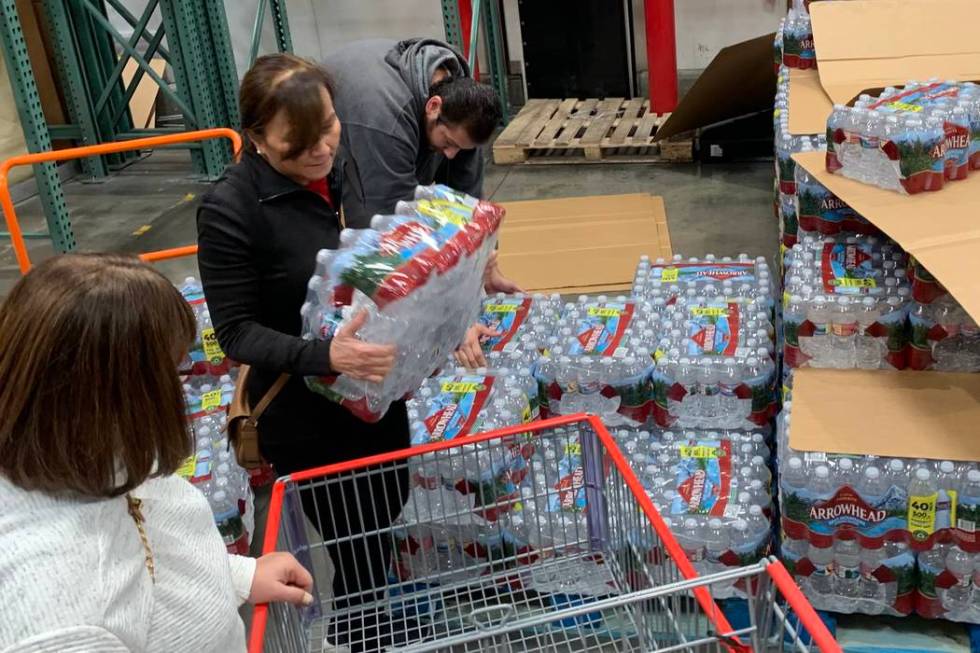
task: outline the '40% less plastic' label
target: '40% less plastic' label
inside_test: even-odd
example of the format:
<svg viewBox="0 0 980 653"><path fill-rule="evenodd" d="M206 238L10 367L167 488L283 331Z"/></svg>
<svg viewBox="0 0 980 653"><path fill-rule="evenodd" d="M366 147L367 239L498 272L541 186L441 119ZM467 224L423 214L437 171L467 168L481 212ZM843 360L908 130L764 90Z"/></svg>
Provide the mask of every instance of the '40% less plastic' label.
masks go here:
<svg viewBox="0 0 980 653"><path fill-rule="evenodd" d="M221 348L213 328L202 329L201 338L205 357L211 364L218 364L225 358L225 354Z"/></svg>

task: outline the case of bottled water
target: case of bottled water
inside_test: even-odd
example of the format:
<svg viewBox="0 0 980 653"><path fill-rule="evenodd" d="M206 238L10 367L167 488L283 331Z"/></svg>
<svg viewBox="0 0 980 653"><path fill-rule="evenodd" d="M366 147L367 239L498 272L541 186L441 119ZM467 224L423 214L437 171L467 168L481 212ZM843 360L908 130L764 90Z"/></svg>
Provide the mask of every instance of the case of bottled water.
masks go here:
<svg viewBox="0 0 980 653"><path fill-rule="evenodd" d="M688 557L701 575L755 562L768 553L771 538L772 498L772 475L768 465L771 458L770 449L762 432L708 431L642 431L619 429L614 434L618 446L634 470L651 500L672 530ZM724 598L735 593L736 587L728 586L717 598Z"/></svg>
<svg viewBox="0 0 980 653"><path fill-rule="evenodd" d="M836 104L828 119L826 167L828 171L884 188L910 194L942 189L945 181L965 179L970 169L980 169L980 87L971 82L942 81L931 79L925 82L910 81L902 88L887 87L878 97L862 94L852 107Z"/></svg>
<svg viewBox="0 0 980 653"><path fill-rule="evenodd" d="M478 316L484 270L496 243L496 231L503 217L503 209L438 185L417 188L415 201L398 205L396 215L373 217L370 229L344 229L339 250L322 250L318 253L314 275L310 279L307 300L302 309L304 337L324 339L364 309L370 316L358 335L365 341L397 346L396 365L382 383L359 381L342 375L306 378L310 389L338 402L365 421L375 421L383 416L391 402L406 396L440 368Z"/></svg>
<svg viewBox="0 0 980 653"><path fill-rule="evenodd" d="M769 297L735 294L728 297L728 290L709 283L700 290L689 289L665 310L662 320L662 337L655 352L656 364L652 377L655 401L653 414L656 425L666 428L750 429L766 425L775 413L775 387L776 377L774 331Z"/></svg>
<svg viewBox="0 0 980 653"><path fill-rule="evenodd" d="M861 235L881 235L880 230L810 175L801 165L795 168L795 215L798 226L798 239L808 235L835 235L842 233Z"/></svg>
<svg viewBox="0 0 980 653"><path fill-rule="evenodd" d="M980 471L974 462L858 456L796 451L788 446L792 404L787 404L780 418L778 432L780 505L783 559L815 607L842 612L901 615L915 612L923 616L977 622L980 618L980 566L976 566L980 545L977 533L980 517Z"/></svg>
<svg viewBox="0 0 980 653"><path fill-rule="evenodd" d="M774 206L780 226L780 242L787 247L792 247L797 241L798 222L797 187L797 167L792 157L795 152L820 151L826 149L826 139L824 134L794 135L789 132L789 69L783 65L778 70L777 87L773 117L775 153L775 170L776 178L774 194Z"/></svg>
<svg viewBox="0 0 980 653"><path fill-rule="evenodd" d="M183 374L220 376L229 372L236 364L226 357L217 340L200 282L195 277L187 277L178 287L182 295L192 308L197 324L196 340L179 366L179 371Z"/></svg>
<svg viewBox="0 0 980 653"><path fill-rule="evenodd" d="M779 54L778 62L789 68L804 69L811 69L817 66L811 22L809 14L804 8L794 6L780 22L776 35L774 45L775 52Z"/></svg>
<svg viewBox="0 0 980 653"><path fill-rule="evenodd" d="M794 369L800 366L875 369L883 368L902 369L907 365L907 346L906 323L911 297L907 268L907 256L898 246L884 237L839 234L835 236L817 237L807 236L787 253L782 315L784 368Z"/></svg>
<svg viewBox="0 0 980 653"><path fill-rule="evenodd" d="M565 304L556 335L548 339L545 351L535 368L540 391L541 414L560 415L587 412L599 415L607 425L642 424L649 418L653 400L650 376L653 364L651 354L655 348L660 317L647 302L621 296L613 298L602 296L592 299L580 295L577 302Z"/></svg>
<svg viewBox="0 0 980 653"><path fill-rule="evenodd" d="M937 280L919 263L913 260L912 295L914 301L909 312L911 330L909 354L909 367L916 370L932 369L959 372L980 372L980 331L976 323Z"/></svg>
<svg viewBox="0 0 980 653"><path fill-rule="evenodd" d="M525 356L536 354L545 349L548 338L555 335L563 306L560 295L556 294L547 295L536 293L532 295L520 293L516 294L497 293L483 299L479 322L501 334L487 339L481 343L485 354L501 354L494 359L506 360L506 355L516 352Z"/></svg>
<svg viewBox="0 0 980 653"><path fill-rule="evenodd" d="M482 368L470 373L459 367L455 374L428 379L408 403L412 446L454 439L528 422L537 418L532 409L530 393L536 394L533 377L499 369L500 375L492 375ZM424 476L431 479L438 478L443 484L471 497L474 506L484 518L495 521L501 508L501 502L517 497L518 487L526 472L527 462L533 452L533 445L527 438L514 437L506 450L498 448L491 450L480 443L464 450L466 454L452 458L442 457L437 465L425 472Z"/></svg>

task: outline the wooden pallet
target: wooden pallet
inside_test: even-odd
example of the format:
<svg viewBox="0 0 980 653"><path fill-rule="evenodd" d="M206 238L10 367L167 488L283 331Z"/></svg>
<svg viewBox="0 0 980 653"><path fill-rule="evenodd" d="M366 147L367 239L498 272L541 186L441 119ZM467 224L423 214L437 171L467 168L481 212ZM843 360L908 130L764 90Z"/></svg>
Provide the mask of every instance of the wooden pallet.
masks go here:
<svg viewBox="0 0 980 653"><path fill-rule="evenodd" d="M693 143L690 137L654 142L652 137L670 114L657 114L650 111L649 100L611 98L605 99L530 100L497 138L493 146L493 159L496 164L530 163L534 164L624 162L691 162L693 157Z"/></svg>

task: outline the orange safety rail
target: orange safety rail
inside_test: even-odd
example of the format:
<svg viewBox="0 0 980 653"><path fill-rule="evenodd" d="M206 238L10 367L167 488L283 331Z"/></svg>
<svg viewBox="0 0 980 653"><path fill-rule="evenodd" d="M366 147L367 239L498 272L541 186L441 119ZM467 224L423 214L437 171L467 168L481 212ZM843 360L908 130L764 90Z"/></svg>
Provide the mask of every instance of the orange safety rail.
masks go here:
<svg viewBox="0 0 980 653"><path fill-rule="evenodd" d="M410 456L419 456L432 452L459 447L464 443L469 445L526 433L529 427L539 429L587 421L592 427L615 465L624 472L624 478L660 538L668 554L677 565L684 577L690 580L698 578L698 574L640 484L600 419L593 415L577 414L507 427L489 432L446 441L431 443L293 473L277 480L274 485L269 508L269 514L262 551L263 555L276 551L286 482L302 481L403 460ZM706 587L695 587L692 591L697 601L719 633L728 633L734 630L717 606ZM259 604L254 608L249 653L262 652L264 633L268 619L268 604ZM726 647L733 653L748 652L747 648L736 640ZM819 620L814 612L813 617Z"/></svg>
<svg viewBox="0 0 980 653"><path fill-rule="evenodd" d="M153 149L165 146L221 138L230 139L236 158L242 148L242 138L237 132L229 128L208 129L65 149L14 156L0 163L0 203L21 273L25 274L32 268L20 225L17 218L9 188L8 173L15 167L118 153L127 151ZM191 255L196 252L196 245L141 254L141 259L148 261L155 261Z"/></svg>

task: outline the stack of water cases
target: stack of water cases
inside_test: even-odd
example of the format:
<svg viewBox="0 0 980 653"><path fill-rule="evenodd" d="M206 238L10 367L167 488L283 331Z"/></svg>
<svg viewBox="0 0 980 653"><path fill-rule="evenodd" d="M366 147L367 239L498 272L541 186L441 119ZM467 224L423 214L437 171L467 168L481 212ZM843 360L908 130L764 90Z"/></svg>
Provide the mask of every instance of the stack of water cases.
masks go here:
<svg viewBox="0 0 980 653"><path fill-rule="evenodd" d="M784 357L784 383L791 388L791 371L802 366L850 369L904 369L907 364L907 319L911 298L907 256L898 246L884 237L841 234L834 236L807 236L787 253L783 313Z"/></svg>
<svg viewBox="0 0 980 653"><path fill-rule="evenodd" d="M741 255L735 259L713 257L684 259L678 255L670 261L641 259L634 282L634 295L644 300L654 315L659 336L653 353L656 363L652 376L654 400L652 419L661 428L740 429L764 428L776 411L774 387L776 378L773 314L773 282L765 259Z"/></svg>
<svg viewBox="0 0 980 653"><path fill-rule="evenodd" d="M909 367L919 370L928 369L958 372L980 372L980 330L975 322L947 291L926 269L916 262L910 267L913 271L912 286L913 303L910 309L911 345L909 349Z"/></svg>
<svg viewBox="0 0 980 653"><path fill-rule="evenodd" d="M779 488L783 560L815 608L842 612L901 615L916 612L924 617L980 622L980 540L976 537L980 519L980 471L973 462L855 456L795 451L788 446L792 403L787 403L779 422Z"/></svg>
<svg viewBox="0 0 980 653"><path fill-rule="evenodd" d="M198 323L196 343L182 366L185 373L183 385L188 421L194 444L194 453L176 472L203 492L211 506L218 529L229 551L233 553L247 554L251 535L254 529L254 516L249 473L239 466L229 446L225 427L228 407L232 402L238 367L225 356L218 345L199 281L188 277L180 287L181 293L191 305Z"/></svg>
<svg viewBox="0 0 980 653"><path fill-rule="evenodd" d="M812 69L817 67L812 28L810 18L806 5L800 1L795 1L787 13L786 17L781 20L774 39L774 64L778 72L781 66L797 69Z"/></svg>
<svg viewBox="0 0 980 653"><path fill-rule="evenodd" d="M878 97L862 94L853 106L836 105L827 121L827 137L831 145L827 151L826 170L869 184L909 194L942 189L946 182L965 179L970 171L980 169L980 87L971 82L941 81L933 79L925 82L910 81L902 88L888 87Z"/></svg>
<svg viewBox="0 0 980 653"><path fill-rule="evenodd" d="M580 296L576 302L567 303L563 308L555 335L546 338L535 372L539 387L541 414L549 416L588 412L600 415L606 424L643 424L649 416L652 405L650 375L659 319L647 303L622 296L614 297L600 296L593 298Z"/></svg>
<svg viewBox="0 0 980 653"><path fill-rule="evenodd" d="M361 419L375 422L385 413L391 402L407 396L442 366L477 317L484 270L496 243L496 234L504 209L438 185L417 188L414 202L399 203L396 215L373 217L370 229L343 230L340 249L319 251L306 302L302 308L304 338L322 339L331 335L364 309L368 314L367 322L359 329L359 337L366 342L396 345L397 357L393 371L380 383L356 380L346 376L307 377L309 388L342 404Z"/></svg>
<svg viewBox="0 0 980 653"><path fill-rule="evenodd" d="M771 536L772 502L772 475L769 468L770 448L764 431L732 431L686 430L654 432L619 429L615 434L617 444L637 475L648 495L675 535L689 559L700 573L711 573L752 563L768 554ZM729 597L741 588L733 586L715 589L717 598Z"/></svg>
<svg viewBox="0 0 980 653"><path fill-rule="evenodd" d="M797 241L799 227L797 213L797 171L798 167L792 157L794 153L824 150L826 146L825 134L792 135L789 130L789 69L784 66L779 69L773 121L775 137L775 161L774 208L780 224L780 239L783 246L790 247Z"/></svg>

